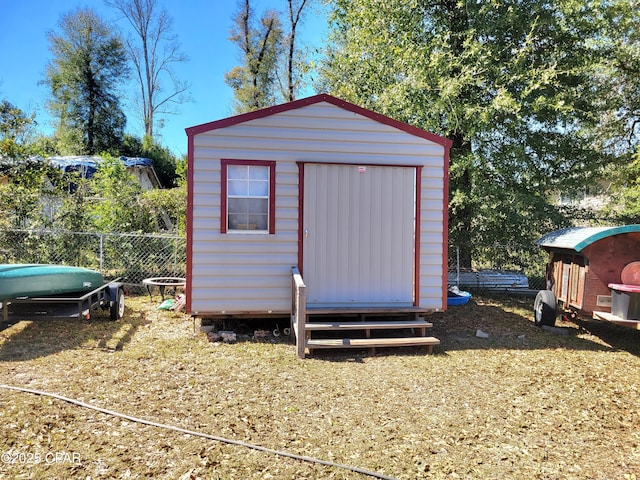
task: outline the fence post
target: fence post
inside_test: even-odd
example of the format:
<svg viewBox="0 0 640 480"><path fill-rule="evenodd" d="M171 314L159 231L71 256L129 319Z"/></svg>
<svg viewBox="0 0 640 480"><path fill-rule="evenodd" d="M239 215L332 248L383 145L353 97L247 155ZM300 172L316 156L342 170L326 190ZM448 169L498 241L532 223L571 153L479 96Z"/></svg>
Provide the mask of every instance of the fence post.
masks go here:
<svg viewBox="0 0 640 480"><path fill-rule="evenodd" d="M161 271L163 275L185 277L186 250L184 237L156 234L137 234L98 232L75 232L63 230L43 230L39 231L20 229L0 229L1 239L5 239L8 234L21 236L8 238L0 247L0 261L7 263L54 263L80 265L95 269L103 273L125 277L128 284L137 285L141 281L140 274L156 270ZM99 245L94 242L97 236ZM107 245L108 241L114 245ZM37 248L31 246L35 244Z"/></svg>
<svg viewBox="0 0 640 480"><path fill-rule="evenodd" d="M103 270L103 258L104 246L103 244L104 234L102 233L99 234L100 242L99 262L100 267L100 271L102 274Z"/></svg>
<svg viewBox="0 0 640 480"><path fill-rule="evenodd" d="M178 243L179 239L176 237L173 242L174 247L173 264L172 271L176 276L177 274L177 257Z"/></svg>

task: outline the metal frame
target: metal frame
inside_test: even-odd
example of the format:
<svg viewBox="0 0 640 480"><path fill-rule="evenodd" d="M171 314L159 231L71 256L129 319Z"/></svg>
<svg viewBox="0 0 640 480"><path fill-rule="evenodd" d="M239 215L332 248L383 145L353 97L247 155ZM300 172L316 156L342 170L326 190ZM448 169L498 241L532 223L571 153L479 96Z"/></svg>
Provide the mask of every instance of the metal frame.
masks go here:
<svg viewBox="0 0 640 480"><path fill-rule="evenodd" d="M105 304L105 302L117 301L117 290L122 287L121 276L79 297L58 297L54 296L50 297L18 298L9 300L4 302L2 308L3 322L8 322L9 308L9 304L20 305L49 305L53 304L60 305L71 305L75 304L77 307L78 318L90 318L90 312ZM26 320L34 317L25 316Z"/></svg>

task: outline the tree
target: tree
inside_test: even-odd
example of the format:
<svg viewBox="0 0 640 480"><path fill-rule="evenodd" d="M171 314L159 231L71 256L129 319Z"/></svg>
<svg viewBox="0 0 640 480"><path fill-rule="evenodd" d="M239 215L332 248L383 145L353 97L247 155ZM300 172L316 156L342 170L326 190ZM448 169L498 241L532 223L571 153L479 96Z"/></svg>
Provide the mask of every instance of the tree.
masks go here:
<svg viewBox="0 0 640 480"><path fill-rule="evenodd" d="M132 157L142 157L152 159L154 163L154 169L162 186L166 188L170 188L176 186L177 177L176 168L177 160L174 154L167 148L153 141L149 136L145 136L142 140L136 137L129 135L125 135L123 148L120 150L121 155Z"/></svg>
<svg viewBox="0 0 640 480"><path fill-rule="evenodd" d="M59 32L49 32L48 38L53 58L47 66L45 83L49 86L51 93L49 108L58 121L56 134L63 146L63 152L71 154L92 154L110 150L115 151L121 143L126 119L120 105L120 96L117 90L128 74L124 47L117 33L113 32L93 9L79 9L62 15L59 25Z"/></svg>
<svg viewBox="0 0 640 480"><path fill-rule="evenodd" d="M140 205L151 217L156 219L157 225L180 235L186 234L186 208L187 198L186 185L180 185L179 187L168 189L155 189L144 192L140 197Z"/></svg>
<svg viewBox="0 0 640 480"><path fill-rule="evenodd" d="M239 10L234 19L234 25L231 30L229 39L238 46L241 52L241 66L237 66L225 74L225 82L233 89L235 100L234 111L241 113L258 109L273 105L276 101L276 94L278 61L282 45L283 34L280 19L276 11L270 10L263 14L258 27L254 26L253 13L250 4L250 0L239 0Z"/></svg>
<svg viewBox="0 0 640 480"><path fill-rule="evenodd" d="M331 19L331 43L321 73L320 88L372 109L452 139L450 178L450 239L462 245L461 260L468 267L480 246L517 241L531 244L537 235L568 222L548 200L553 191L574 191L592 179L621 152L609 149L601 134L604 119L616 110L615 97L603 79L608 49L607 35L614 35L606 20L617 2L582 1L512 0L497 2L441 1L365 0L333 0Z"/></svg>
<svg viewBox="0 0 640 480"><path fill-rule="evenodd" d="M32 156L40 152L40 144L32 142L32 128L36 125L35 114L28 115L5 99L0 104L0 176L4 181L0 182L0 226L7 229L16 228L48 226L50 220L44 213L44 207L48 198L54 198L61 192L54 184L60 173L49 165Z"/></svg>
<svg viewBox="0 0 640 480"><path fill-rule="evenodd" d="M5 157L14 159L27 154L26 142L31 129L36 124L35 119L35 114L28 115L24 112L6 100L0 101L0 157Z"/></svg>
<svg viewBox="0 0 640 480"><path fill-rule="evenodd" d="M90 187L95 198L87 207L96 230L102 232L149 232L154 230L154 225L149 212L144 209L140 208L140 197L142 193L142 188L133 175L127 172L123 162L116 158L104 155L97 171L91 180Z"/></svg>
<svg viewBox="0 0 640 480"><path fill-rule="evenodd" d="M235 67L225 74L225 81L233 89L235 98L235 111L240 113L266 107L281 101L293 101L303 85L303 78L308 65L304 60L298 45L298 29L303 19L305 9L313 0L287 0L287 8L288 32L284 31L279 13L274 10L268 10L262 15L259 26L255 26L253 11L249 0L238 0L238 12L235 16L229 39L236 44L241 53L241 65Z"/></svg>
<svg viewBox="0 0 640 480"><path fill-rule="evenodd" d="M34 228L51 226L51 217L47 215L45 207L54 199L62 194L59 179L61 175L58 170L36 158L19 158L0 165L0 173L6 177L6 182L0 183L0 225L5 228Z"/></svg>
<svg viewBox="0 0 640 480"><path fill-rule="evenodd" d="M640 219L640 160L639 132L640 122L640 33L636 27L640 22L640 12L634 2L615 2L615 8L611 8L605 18L608 23L611 35L602 40L609 48L607 76L603 79L608 83L607 101L613 101L616 106L614 114L607 117L602 129L612 149L631 152L630 159L626 163L621 162L606 171L603 177L612 183L605 182L612 197L607 213L622 223L638 223Z"/></svg>
<svg viewBox="0 0 640 480"><path fill-rule="evenodd" d="M187 61L187 57L182 53L176 36L172 33L173 21L165 9L159 7L156 0L107 0L106 4L118 10L129 23L135 33L135 38L129 38L125 44L130 59L133 64L140 91L140 97L145 134L154 139L155 126L159 123L158 116L175 113L175 107L187 100L188 83L179 80L175 75L173 68L175 64Z"/></svg>
<svg viewBox="0 0 640 480"><path fill-rule="evenodd" d="M288 6L289 32L286 39L285 44L287 54L285 59L286 73L286 88L284 96L286 101L292 101L296 99L296 94L300 87L299 75L296 79L296 67L298 52L296 47L297 29L299 24L302 19L305 6L309 3L308 0L287 0Z"/></svg>

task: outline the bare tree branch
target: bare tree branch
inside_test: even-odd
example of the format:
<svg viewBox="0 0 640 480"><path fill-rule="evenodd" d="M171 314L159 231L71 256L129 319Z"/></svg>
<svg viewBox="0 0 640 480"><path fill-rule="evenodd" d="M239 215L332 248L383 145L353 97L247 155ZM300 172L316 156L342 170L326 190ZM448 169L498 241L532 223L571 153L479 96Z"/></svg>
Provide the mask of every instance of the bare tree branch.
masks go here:
<svg viewBox="0 0 640 480"><path fill-rule="evenodd" d="M174 113L168 106L181 104L188 100L185 95L189 87L188 83L179 81L173 71L173 64L188 61L187 57L182 53L176 36L172 34L173 22L166 10L158 7L156 0L107 0L106 4L120 12L130 25L135 33L136 38L127 41L127 51L136 71L140 89L143 121L146 135L153 137L155 124L157 120L156 115ZM166 94L162 96L163 88L165 84L170 84Z"/></svg>
<svg viewBox="0 0 640 480"><path fill-rule="evenodd" d="M294 80L294 66L295 46L295 42L298 23L300 22L303 10L308 0L302 0L296 9L294 6L294 0L288 0L288 4L290 27L290 33L288 41L287 74L287 93L286 98L289 102L295 100L296 84Z"/></svg>

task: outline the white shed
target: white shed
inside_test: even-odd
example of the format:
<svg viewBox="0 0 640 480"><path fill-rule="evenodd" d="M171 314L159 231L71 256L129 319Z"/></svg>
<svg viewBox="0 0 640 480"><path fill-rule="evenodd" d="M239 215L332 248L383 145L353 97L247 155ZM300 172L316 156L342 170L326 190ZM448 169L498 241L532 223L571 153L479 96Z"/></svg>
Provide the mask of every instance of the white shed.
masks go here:
<svg viewBox="0 0 640 480"><path fill-rule="evenodd" d="M187 284L187 312L202 317L289 315L292 309L292 267L298 268L306 286L306 302L308 310L330 308L371 312L375 310L429 312L447 308L447 225L449 140L325 94L321 94L285 104L188 128Z"/></svg>

